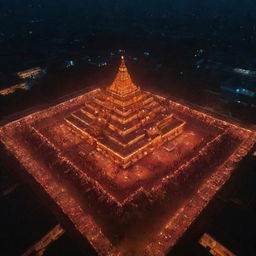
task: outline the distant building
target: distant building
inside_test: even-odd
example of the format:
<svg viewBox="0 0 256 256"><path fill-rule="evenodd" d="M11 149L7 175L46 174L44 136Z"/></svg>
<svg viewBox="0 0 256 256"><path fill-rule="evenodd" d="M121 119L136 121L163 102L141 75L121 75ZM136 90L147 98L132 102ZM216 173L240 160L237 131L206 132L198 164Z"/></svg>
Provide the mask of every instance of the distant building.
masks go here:
<svg viewBox="0 0 256 256"><path fill-rule="evenodd" d="M42 78L46 73L46 69L44 69L40 67L34 67L36 68L32 68L22 71L16 73L19 78L22 79L22 82L18 83L17 82L13 82L14 85L2 90L0 90L0 95L8 95L13 93L16 92L17 89L29 90L35 83L38 79Z"/></svg>
<svg viewBox="0 0 256 256"><path fill-rule="evenodd" d="M17 72L17 74L20 78L25 79L29 79L33 78L31 79L39 78L46 73L46 70L40 67L34 67L36 68L31 68L23 71Z"/></svg>
<svg viewBox="0 0 256 256"><path fill-rule="evenodd" d="M0 95L6 96L7 95L14 93L16 90L21 89L25 89L27 88L25 83L19 83L21 84L17 84L2 90L0 90Z"/></svg>
<svg viewBox="0 0 256 256"><path fill-rule="evenodd" d="M237 103L249 106L256 105L256 86L255 88L256 81L256 77L240 75L235 75L221 84L220 89L223 96L225 97L229 100Z"/></svg>
<svg viewBox="0 0 256 256"><path fill-rule="evenodd" d="M121 49L118 49L118 53L123 54L121 53L125 53L125 50Z"/></svg>
<svg viewBox="0 0 256 256"><path fill-rule="evenodd" d="M68 60L66 61L65 62L65 67L68 68L75 66L75 64L74 60Z"/></svg>
<svg viewBox="0 0 256 256"><path fill-rule="evenodd" d="M256 77L256 71L248 70L249 69L234 68L233 71L235 73L240 74L245 76Z"/></svg>
<svg viewBox="0 0 256 256"><path fill-rule="evenodd" d="M209 248L209 253L215 256L236 256L236 255L226 248L221 244L218 242L212 237L208 234L205 233L201 238L199 242L200 244L206 248Z"/></svg>
<svg viewBox="0 0 256 256"><path fill-rule="evenodd" d="M103 62L98 63L98 67L102 67L107 66L107 62L103 61Z"/></svg>

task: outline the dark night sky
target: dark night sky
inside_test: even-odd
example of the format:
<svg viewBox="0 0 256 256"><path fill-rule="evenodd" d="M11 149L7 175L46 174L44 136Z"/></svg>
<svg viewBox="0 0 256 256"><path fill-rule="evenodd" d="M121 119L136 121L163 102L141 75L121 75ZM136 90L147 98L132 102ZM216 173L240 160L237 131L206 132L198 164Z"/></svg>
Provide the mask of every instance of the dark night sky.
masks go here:
<svg viewBox="0 0 256 256"><path fill-rule="evenodd" d="M171 22L177 19L189 24L196 18L204 20L219 19L223 19L223 22L232 20L243 19L241 22L245 22L249 19L253 19L256 11L256 6L255 1L251 0L196 0L118 0L74 0L70 1L58 0L50 1L52 0L19 0L5 1L1 0L0 5L0 23L1 21L0 33L22 29L30 19L39 18L45 19L46 21L51 22L51 26L58 28L59 24L72 24L76 25L85 23L98 22L103 21L108 23L112 19L121 21L126 20L131 21L136 18L143 23L150 19L168 18L167 22Z"/></svg>

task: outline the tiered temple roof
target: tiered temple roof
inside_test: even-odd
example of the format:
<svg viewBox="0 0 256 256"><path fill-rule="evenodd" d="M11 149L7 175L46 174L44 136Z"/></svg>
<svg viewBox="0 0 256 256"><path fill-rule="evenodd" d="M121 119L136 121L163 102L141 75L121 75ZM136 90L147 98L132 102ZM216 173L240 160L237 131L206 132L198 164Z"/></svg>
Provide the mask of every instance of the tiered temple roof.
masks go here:
<svg viewBox="0 0 256 256"><path fill-rule="evenodd" d="M86 102L84 107L74 112L69 116L64 119L78 132L83 134L88 141L95 146L98 151L102 151L113 160L124 168L135 162L154 150L157 147L161 145L167 140L171 139L180 134L185 123L173 116L164 100L149 92L143 91L133 83L129 74L123 57L116 77L112 84L105 89L100 90L98 94L94 95L88 102Z"/></svg>
<svg viewBox="0 0 256 256"><path fill-rule="evenodd" d="M107 91L113 94L115 94L121 97L126 97L124 96L130 95L135 92L139 90L139 88L133 83L129 74L126 66L124 61L124 57L122 55L121 59L121 63L119 68L119 72L118 72L116 77L114 81L107 89Z"/></svg>

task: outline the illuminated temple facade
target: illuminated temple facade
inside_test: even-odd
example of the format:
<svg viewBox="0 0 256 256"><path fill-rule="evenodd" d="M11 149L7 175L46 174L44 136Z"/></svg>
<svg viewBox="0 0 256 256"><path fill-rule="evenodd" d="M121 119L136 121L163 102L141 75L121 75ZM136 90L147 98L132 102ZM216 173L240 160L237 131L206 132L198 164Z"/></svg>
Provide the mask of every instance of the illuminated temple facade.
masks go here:
<svg viewBox="0 0 256 256"><path fill-rule="evenodd" d="M129 74L123 56L118 72L112 84L105 89L101 89L99 93L90 99L82 108L68 116L65 119L75 132L79 133L94 146L98 150L122 167L126 168L148 154L167 141L172 139L182 133L185 122L175 117L170 110L164 98L142 90L133 83Z"/></svg>

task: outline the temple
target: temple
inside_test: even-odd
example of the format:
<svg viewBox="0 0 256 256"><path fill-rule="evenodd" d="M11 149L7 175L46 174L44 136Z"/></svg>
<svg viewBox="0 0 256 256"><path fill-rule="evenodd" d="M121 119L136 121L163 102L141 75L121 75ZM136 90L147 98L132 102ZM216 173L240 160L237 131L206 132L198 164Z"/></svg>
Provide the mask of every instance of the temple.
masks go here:
<svg viewBox="0 0 256 256"><path fill-rule="evenodd" d="M114 82L103 88L96 88L90 91L86 88L84 93L30 114L0 127L0 158L28 183L32 186L45 202L50 205L65 230L70 231L70 235L84 246L87 240L100 256L126 256L130 255L159 256L166 256L181 238L185 234L207 206L230 178L237 167L251 153L256 141L255 127L243 126L232 121L224 120L193 105L168 99L143 90L134 84L127 70L123 57Z"/></svg>
<svg viewBox="0 0 256 256"><path fill-rule="evenodd" d="M99 151L105 154L122 167L126 168L157 148L167 141L172 139L182 133L185 122L175 117L169 109L168 105L163 98L142 90L132 82L123 58L122 58L118 73L112 84L105 89L103 89L81 108L65 118L65 119L75 131L80 133Z"/></svg>

